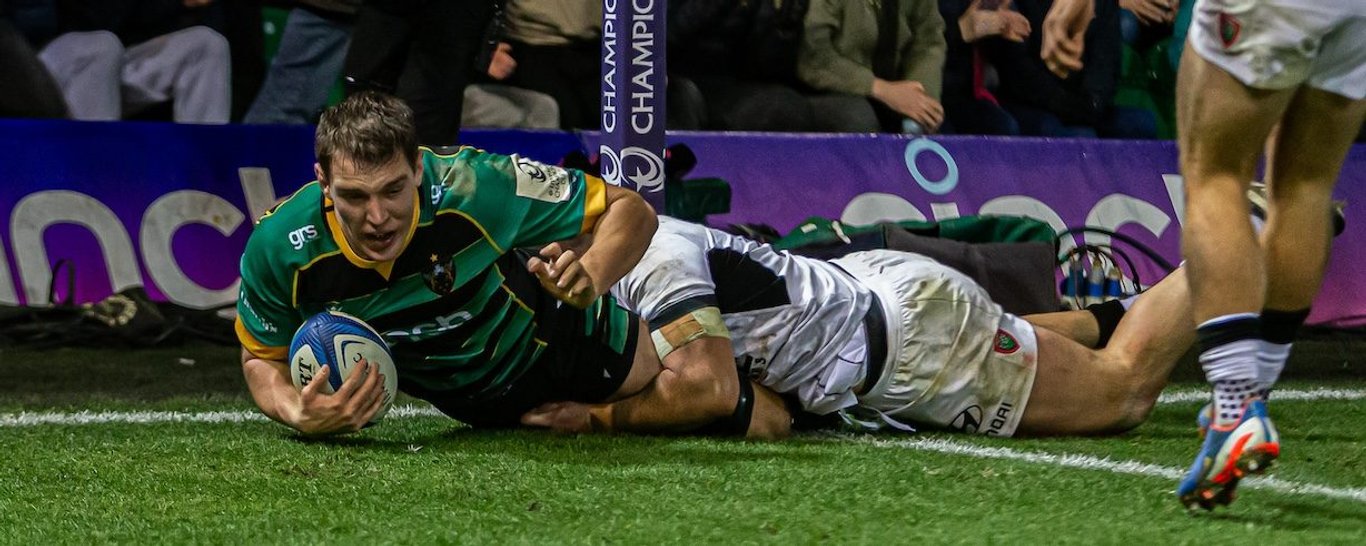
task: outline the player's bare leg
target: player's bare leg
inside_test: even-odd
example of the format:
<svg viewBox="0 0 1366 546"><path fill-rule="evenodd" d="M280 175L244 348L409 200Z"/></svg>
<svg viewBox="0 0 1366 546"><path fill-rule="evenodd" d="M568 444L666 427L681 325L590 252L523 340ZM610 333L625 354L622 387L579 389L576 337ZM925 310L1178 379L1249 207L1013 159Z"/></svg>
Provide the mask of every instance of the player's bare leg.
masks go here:
<svg viewBox="0 0 1366 546"><path fill-rule="evenodd" d="M1187 46L1178 77L1178 132L1181 168L1185 178L1186 216L1183 228L1183 250L1190 273L1194 315L1200 344L1200 362L1214 391L1209 432L1188 473L1176 490L1184 506L1209 508L1231 502L1236 485L1245 472L1262 472L1279 453L1278 437L1267 415L1260 392L1258 355L1263 345L1261 313L1265 301L1266 275L1263 250L1246 215L1245 195L1267 137L1283 116L1295 94L1294 89L1272 91L1249 88Z"/></svg>
<svg viewBox="0 0 1366 546"><path fill-rule="evenodd" d="M1026 315L1021 317L1036 327L1050 330L1076 342L1085 347L1094 348L1100 343L1100 329L1095 316L1084 310L1072 310Z"/></svg>
<svg viewBox="0 0 1366 546"><path fill-rule="evenodd" d="M606 401L616 401L638 393L654 380L657 375L662 371L663 366L652 342L648 324L643 320L638 320L638 341L634 350L635 354L632 367L623 383Z"/></svg>
<svg viewBox="0 0 1366 546"><path fill-rule="evenodd" d="M1259 358L1259 380L1265 390L1275 383L1284 364L1297 331L1309 313L1310 307L1320 288L1330 249L1332 233L1332 210L1331 193L1346 154L1366 114L1366 101L1351 99L1313 88L1303 88L1294 96L1280 127L1270 142L1267 178L1270 190L1267 225L1263 233L1268 283L1262 318L1266 343Z"/></svg>
<svg viewBox="0 0 1366 546"><path fill-rule="evenodd" d="M1092 349L1060 333L1044 328L1036 328L1038 347L1037 373L1027 406L1017 431L1018 435L1078 435L1115 433L1135 427L1146 419L1174 366L1194 340L1194 325L1191 320L1190 293L1185 271L1182 267L1138 297L1118 325L1106 349ZM1086 318L1090 314L1079 310L1079 317Z"/></svg>

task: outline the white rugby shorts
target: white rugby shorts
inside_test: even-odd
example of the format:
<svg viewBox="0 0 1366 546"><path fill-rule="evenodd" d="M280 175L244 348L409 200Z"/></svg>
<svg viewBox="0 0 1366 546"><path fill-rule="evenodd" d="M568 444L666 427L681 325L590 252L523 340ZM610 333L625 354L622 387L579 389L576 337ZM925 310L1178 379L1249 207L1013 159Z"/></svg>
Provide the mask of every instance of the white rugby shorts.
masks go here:
<svg viewBox="0 0 1366 546"><path fill-rule="evenodd" d="M860 405L909 424L989 435L1010 436L1015 432L1029 398L1037 368L1037 342L1033 327L1024 320L1003 311L978 284L965 275L922 255L888 250L875 250L851 254L833 261L878 294L888 321L888 362L874 386L858 399Z"/></svg>
<svg viewBox="0 0 1366 546"><path fill-rule="evenodd" d="M1272 90L1288 89L1302 84L1357 100L1366 98L1366 0L1197 0L1189 36L1190 44L1201 57L1221 68L1249 87Z"/></svg>

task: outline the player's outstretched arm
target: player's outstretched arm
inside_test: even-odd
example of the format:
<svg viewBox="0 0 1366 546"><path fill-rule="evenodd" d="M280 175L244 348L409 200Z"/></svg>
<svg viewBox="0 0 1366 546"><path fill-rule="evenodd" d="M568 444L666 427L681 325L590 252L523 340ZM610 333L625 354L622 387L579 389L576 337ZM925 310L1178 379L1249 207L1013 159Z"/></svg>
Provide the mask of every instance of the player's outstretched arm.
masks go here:
<svg viewBox="0 0 1366 546"><path fill-rule="evenodd" d="M326 384L331 368L325 365L307 386L300 390L295 388L290 380L287 363L259 358L243 348L242 353L243 372L254 401L265 415L306 435L315 436L358 431L371 420L381 407L384 397L381 374L372 371L367 362L362 361L335 394L322 393L321 387Z"/></svg>
<svg viewBox="0 0 1366 546"><path fill-rule="evenodd" d="M588 405L571 402L558 402L544 405L526 414L522 420L523 424L574 433L601 432L674 433L701 432L743 436L754 439L782 439L790 434L791 418L781 399L773 393L743 377L744 386L736 370L729 339L717 337L701 337L666 355L662 372L638 394L610 403Z"/></svg>
<svg viewBox="0 0 1366 546"><path fill-rule="evenodd" d="M610 185L606 185L606 208L590 231L594 242L585 249L578 260L593 292L594 298L605 293L636 265L645 252L658 226L658 220L654 211L637 192Z"/></svg>

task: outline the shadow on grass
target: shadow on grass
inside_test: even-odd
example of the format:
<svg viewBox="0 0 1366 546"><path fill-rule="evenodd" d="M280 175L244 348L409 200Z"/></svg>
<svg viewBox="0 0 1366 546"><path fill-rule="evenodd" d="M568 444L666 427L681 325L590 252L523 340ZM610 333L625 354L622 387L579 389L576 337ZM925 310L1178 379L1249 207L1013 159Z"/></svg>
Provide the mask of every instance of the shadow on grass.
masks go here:
<svg viewBox="0 0 1366 546"><path fill-rule="evenodd" d="M1230 524L1262 526L1284 531L1299 531L1308 532L1339 531L1352 536L1360 534L1366 521L1366 504L1350 501L1324 501L1314 502L1283 498L1268 498L1276 493L1264 491L1240 491L1240 496L1257 495L1263 504L1272 507L1272 511L1252 510L1247 502L1235 503L1229 508L1220 508L1213 512L1199 512L1192 514L1192 518L1205 518Z"/></svg>

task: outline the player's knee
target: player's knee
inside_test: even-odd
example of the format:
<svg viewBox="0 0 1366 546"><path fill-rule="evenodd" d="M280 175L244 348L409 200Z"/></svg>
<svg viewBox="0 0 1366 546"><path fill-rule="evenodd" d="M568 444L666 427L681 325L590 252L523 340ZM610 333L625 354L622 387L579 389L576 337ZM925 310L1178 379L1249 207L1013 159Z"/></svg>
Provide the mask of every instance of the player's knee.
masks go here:
<svg viewBox="0 0 1366 546"><path fill-rule="evenodd" d="M1103 432L1110 433L1119 433L1134 429L1146 421L1155 407L1156 396L1145 392L1145 386L1137 382L1122 384L1111 397L1112 401L1110 414L1111 420Z"/></svg>
<svg viewBox="0 0 1366 546"><path fill-rule="evenodd" d="M1147 421L1155 406L1155 400L1144 397L1130 396L1121 408L1116 420L1113 424L1111 432L1116 433L1124 432L1134 429Z"/></svg>

